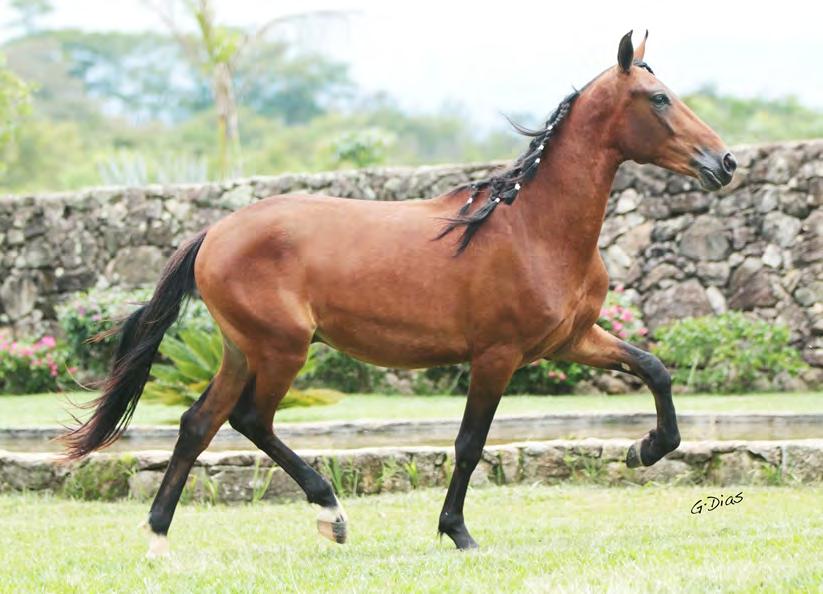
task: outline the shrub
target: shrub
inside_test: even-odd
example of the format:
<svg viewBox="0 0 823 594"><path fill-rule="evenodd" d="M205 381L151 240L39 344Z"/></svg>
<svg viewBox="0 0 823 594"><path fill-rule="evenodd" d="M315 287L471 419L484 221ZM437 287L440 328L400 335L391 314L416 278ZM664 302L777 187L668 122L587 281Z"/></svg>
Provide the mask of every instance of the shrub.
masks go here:
<svg viewBox="0 0 823 594"><path fill-rule="evenodd" d="M95 289L76 294L57 308L59 322L65 336L70 363L82 369L89 378L102 378L107 374L118 339L117 335L107 337L98 342L88 342L91 338L115 325L151 297L152 290L147 288L131 290L115 288ZM174 336L184 328L194 328L204 330L210 330L214 328L213 322L204 304L198 300L192 300L169 332Z"/></svg>
<svg viewBox="0 0 823 594"><path fill-rule="evenodd" d="M644 343L648 334L648 330L643 323L640 311L634 306L620 285L608 294L605 302L601 310L597 324L619 338L632 343Z"/></svg>
<svg viewBox="0 0 823 594"><path fill-rule="evenodd" d="M170 334L165 336L160 346L160 352L170 363L156 363L152 368L152 374L155 379L146 385L144 392L147 397L157 399L167 404L190 404L197 400L219 369L223 353L222 337L217 330L189 328L180 330L177 336ZM332 404L340 400L342 394L333 390L313 389L299 390L292 387L279 404L278 409L302 406L302 407ZM301 374L312 370L315 364L311 353Z"/></svg>
<svg viewBox="0 0 823 594"><path fill-rule="evenodd" d="M66 368L66 349L51 336L45 336L36 342L26 341L14 341L0 337L0 394L28 394L58 390L71 382L71 375L76 370Z"/></svg>
<svg viewBox="0 0 823 594"><path fill-rule="evenodd" d="M128 291L117 288L97 289L75 294L67 301L57 307L58 320L65 336L70 362L95 378L105 376L117 342L117 336L111 336L99 342L87 342L98 333L108 329L119 320L127 315L139 304L147 300L151 294L147 289Z"/></svg>
<svg viewBox="0 0 823 594"><path fill-rule="evenodd" d="M720 315L685 319L660 328L654 333L658 341L653 350L663 362L672 367L674 381L692 390L728 393L767 387L780 374L797 375L806 367L797 350L789 345L790 333L787 327L747 317L740 312L728 312Z"/></svg>
<svg viewBox="0 0 823 594"><path fill-rule="evenodd" d="M384 386L383 378L387 370L360 361L323 344L316 344L312 347L311 368L304 368L304 373L300 373L298 385L302 387L307 385L318 386L339 390L346 393L370 393Z"/></svg>
<svg viewBox="0 0 823 594"><path fill-rule="evenodd" d="M515 372L507 389L507 393L514 394L559 394L571 392L577 383L590 377L591 373L589 368L579 364L546 360L539 360L519 369Z"/></svg>

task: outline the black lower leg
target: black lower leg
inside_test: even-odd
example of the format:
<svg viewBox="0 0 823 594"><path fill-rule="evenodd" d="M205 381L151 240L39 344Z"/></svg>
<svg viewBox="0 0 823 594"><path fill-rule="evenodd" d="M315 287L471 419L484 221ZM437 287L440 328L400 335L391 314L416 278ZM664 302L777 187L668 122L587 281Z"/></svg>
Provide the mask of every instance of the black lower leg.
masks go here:
<svg viewBox="0 0 823 594"><path fill-rule="evenodd" d="M201 406L209 392L210 386L192 407L184 413L181 419L179 436L159 489L152 504L148 521L151 530L156 534L166 535L190 471L197 457L205 449L208 431L211 425L211 419L201 413Z"/></svg>
<svg viewBox="0 0 823 594"><path fill-rule="evenodd" d="M679 446L680 438L671 391L671 376L658 358L648 352L625 343L623 348L629 360L632 372L641 378L654 395L657 418L657 426L638 442L631 447L627 456L627 464L631 467L642 465L650 466Z"/></svg>
<svg viewBox="0 0 823 594"><path fill-rule="evenodd" d="M305 493L309 502L326 507L336 506L337 501L331 486L321 475L274 435L271 423L264 420L254 403L254 382L252 381L244 391L229 418L229 422L233 428L251 440L259 449L265 453L287 473L301 488Z"/></svg>
<svg viewBox="0 0 823 594"><path fill-rule="evenodd" d="M467 404L460 430L455 445L455 466L439 521L438 532L450 536L458 549L476 548L477 545L465 525L463 514L463 507L471 475L480 460L488 433L499 400L499 396L493 402L484 406L475 406L470 400Z"/></svg>

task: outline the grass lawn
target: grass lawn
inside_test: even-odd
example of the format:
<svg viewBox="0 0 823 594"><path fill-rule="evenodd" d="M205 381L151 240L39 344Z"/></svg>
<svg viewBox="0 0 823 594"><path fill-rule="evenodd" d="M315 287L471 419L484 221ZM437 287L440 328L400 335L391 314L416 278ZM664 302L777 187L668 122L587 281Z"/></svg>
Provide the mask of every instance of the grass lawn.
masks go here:
<svg viewBox="0 0 823 594"><path fill-rule="evenodd" d="M451 396L346 395L342 401L332 406L286 409L278 413L277 422L287 422L370 419L460 418L466 397ZM823 392L811 393L772 393L737 395L675 395L675 402L678 412L796 412L800 413L823 412ZM505 396L501 402L498 415L563 412L654 412L654 403L650 393L614 396L579 395L563 396ZM25 396L0 396L0 427L15 427L39 425L53 425L68 421L66 396L61 394L41 394ZM133 425L177 424L185 406L169 406L149 401L141 401L137 408ZM76 392L67 395L75 402L88 401L97 395L92 392Z"/></svg>
<svg viewBox="0 0 823 594"><path fill-rule="evenodd" d="M519 486L472 490L466 506L467 521L482 549L467 553L456 552L446 538L440 543L434 533L443 491L435 490L345 500L350 522L350 543L340 547L319 538L314 527L314 511L303 503L179 508L171 533L172 558L158 561L145 561L146 535L136 528L147 512L147 503L90 503L26 495L0 496L0 592L680 592L820 592L823 587L823 523L821 488L745 487L740 504L693 516L689 511L698 499L738 493L739 489L679 487L622 488Z"/></svg>

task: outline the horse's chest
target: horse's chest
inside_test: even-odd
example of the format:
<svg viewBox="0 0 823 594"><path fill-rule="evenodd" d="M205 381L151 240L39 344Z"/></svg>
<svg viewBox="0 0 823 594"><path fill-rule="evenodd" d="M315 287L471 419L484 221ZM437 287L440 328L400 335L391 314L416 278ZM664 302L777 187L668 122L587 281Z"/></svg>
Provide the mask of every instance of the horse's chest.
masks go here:
<svg viewBox="0 0 823 594"><path fill-rule="evenodd" d="M520 333L525 360L533 360L546 356L572 341L597 321L605 293L604 282L600 278L586 278L577 283L572 282L559 286L544 286L540 290L535 289L523 299L521 310L518 314Z"/></svg>

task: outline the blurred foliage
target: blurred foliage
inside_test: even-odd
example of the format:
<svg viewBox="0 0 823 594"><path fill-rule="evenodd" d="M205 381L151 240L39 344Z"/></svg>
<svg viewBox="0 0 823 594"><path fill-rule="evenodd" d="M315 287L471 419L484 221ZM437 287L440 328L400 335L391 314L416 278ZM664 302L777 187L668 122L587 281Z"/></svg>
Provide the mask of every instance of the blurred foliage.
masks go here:
<svg viewBox="0 0 823 594"><path fill-rule="evenodd" d="M823 111L803 106L794 96L776 99L765 99L759 98L747 99L718 94L714 87L705 87L696 93L690 94L683 98L684 102L717 131L728 144L751 143L785 140L794 140L823 137Z"/></svg>
<svg viewBox="0 0 823 594"><path fill-rule="evenodd" d="M18 140L7 153L8 170L0 176L0 189L16 192L73 189L91 185L182 182L219 178L219 156L215 150L215 113L207 74L192 66L171 36L157 33L86 32L74 30L34 32L8 42L5 47L13 71L34 85L33 113L21 127ZM498 158L512 156L522 142L509 133L495 132L482 136L473 131L463 114L453 108L429 115L410 115L384 94L363 95L350 79L346 66L318 55L299 52L280 42L262 41L248 50L234 69L242 149L243 175L260 175L291 171L314 171L379 163L410 164Z"/></svg>
<svg viewBox="0 0 823 594"><path fill-rule="evenodd" d="M6 141L0 178L0 190L15 192L76 189L85 186L206 181L221 178L221 156L215 141L215 121L219 120L213 92L213 72L195 65L186 50L187 46L171 33L88 32L77 30L40 30L35 23L49 8L49 2L19 3L17 27L23 34L3 45L9 68L0 68L0 146ZM242 175L267 175L290 171L315 171L355 166L460 162L511 158L523 147L523 140L506 130L478 131L459 107L446 106L436 113L410 114L388 95L358 90L345 65L264 36L235 55L231 70L237 107L238 136L242 141L239 163L233 170ZM709 86L683 99L730 143L823 137L823 112L803 106L795 99L744 99L720 95ZM238 43L238 31L220 28L212 46L218 59ZM26 115L26 96L31 88L31 115Z"/></svg>
<svg viewBox="0 0 823 594"><path fill-rule="evenodd" d="M71 298L57 306L57 317L65 339L69 364L79 368L79 375L85 380L100 380L109 372L119 335L115 334L102 337L98 340L91 340L97 335L115 327L152 296L151 288L141 288L129 290L117 287L95 288L73 294ZM216 327L204 303L197 298L186 304L178 319L168 332L174 338L184 329L193 329L204 332L213 332Z"/></svg>
<svg viewBox="0 0 823 594"><path fill-rule="evenodd" d="M371 128L360 131L348 131L341 134L334 144L335 158L340 163L349 163L356 167L361 168L382 163L385 159L386 150L395 142L392 135L378 128Z"/></svg>
<svg viewBox="0 0 823 594"><path fill-rule="evenodd" d="M806 368L798 350L790 345L790 332L787 326L752 318L740 312L733 311L718 315L684 319L656 329L655 337L658 341L653 350L661 360L671 368L674 382L696 392L729 393L743 393L753 390L765 391L774 387L780 376L796 376Z"/></svg>
<svg viewBox="0 0 823 594"><path fill-rule="evenodd" d="M16 133L21 119L29 112L30 87L13 72L6 67L4 58L0 53L0 155L3 155ZM5 168L7 157L0 160L0 174Z"/></svg>

